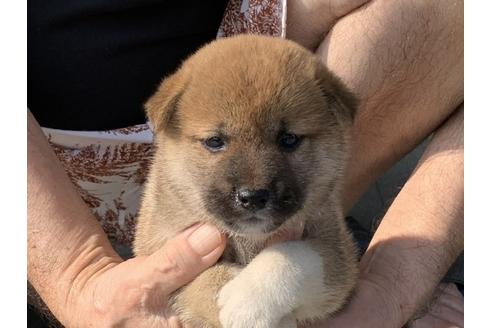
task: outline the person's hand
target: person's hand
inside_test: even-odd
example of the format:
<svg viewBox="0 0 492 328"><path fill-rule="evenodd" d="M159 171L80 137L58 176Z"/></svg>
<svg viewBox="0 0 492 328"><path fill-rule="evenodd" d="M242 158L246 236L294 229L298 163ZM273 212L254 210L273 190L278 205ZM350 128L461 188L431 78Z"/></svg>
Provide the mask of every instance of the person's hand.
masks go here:
<svg viewBox="0 0 492 328"><path fill-rule="evenodd" d="M413 322L410 326L412 328L451 328L464 327L464 297L459 291L456 285L448 283L449 284L441 284L438 289L438 298L431 304L427 313L423 316Z"/></svg>
<svg viewBox="0 0 492 328"><path fill-rule="evenodd" d="M175 291L192 280L203 271L215 263L221 255L225 247L225 237L214 227L207 224L193 226L167 242L165 246L150 256L145 257L141 256L119 263L114 263L104 270L92 276L83 286L75 288L70 301L71 308L66 310L71 312L70 325L78 327L106 327L110 326L127 327L180 327L180 323L168 307L169 296Z"/></svg>
<svg viewBox="0 0 492 328"><path fill-rule="evenodd" d="M374 324L384 322L389 327L399 328L397 324L392 323L393 316L390 312L397 303L391 301L392 296L386 293L384 289L368 280L360 279L357 291L350 303L342 312L331 319L323 321L303 328L320 328L375 327ZM437 296L423 316L411 323L409 327L414 328L455 328L464 326L464 316L463 297L459 292L454 284L441 284L436 294Z"/></svg>

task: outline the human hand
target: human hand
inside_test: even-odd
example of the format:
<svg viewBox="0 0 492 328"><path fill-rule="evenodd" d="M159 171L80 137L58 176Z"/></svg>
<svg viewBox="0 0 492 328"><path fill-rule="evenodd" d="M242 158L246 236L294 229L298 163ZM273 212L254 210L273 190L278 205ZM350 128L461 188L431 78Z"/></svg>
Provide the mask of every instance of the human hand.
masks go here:
<svg viewBox="0 0 492 328"><path fill-rule="evenodd" d="M414 321L410 326L412 328L451 328L464 327L464 297L459 291L455 284L448 283L446 284L442 283L439 287L437 293L437 298L430 306L427 313L420 318Z"/></svg>
<svg viewBox="0 0 492 328"><path fill-rule="evenodd" d="M69 325L80 327L105 327L109 326L130 327L180 327L180 323L168 307L168 301L171 294L176 290L189 282L217 261L225 247L225 237L214 227L207 224L192 226L174 238L168 241L165 246L150 256L140 256L123 262L110 264L104 269L90 277L82 286L75 285L69 299Z"/></svg>
<svg viewBox="0 0 492 328"><path fill-rule="evenodd" d="M421 159L418 166L397 197L383 219L368 249L361 260L361 275L354 296L344 311L332 319L316 327L401 327L423 306L428 305L441 278L463 248L463 175L458 173L463 171L463 109L460 109L437 131ZM433 303L425 316L412 323L414 328L437 327L459 327L463 325L463 298L453 286L447 286ZM434 211L435 206L439 206L440 211ZM453 209L447 212L442 208ZM447 192L435 192L440 189Z"/></svg>
<svg viewBox="0 0 492 328"><path fill-rule="evenodd" d="M403 326L400 320L399 302L397 294L391 287L384 283L384 279L370 275L366 276L363 272L360 277L355 291L352 297L342 311L338 313L331 318L320 321L311 325L301 326L304 328L336 328L355 327L359 328L382 327L395 328Z"/></svg>
<svg viewBox="0 0 492 328"><path fill-rule="evenodd" d="M333 328L358 327L380 327L383 321L385 327L399 327L399 324L393 321L394 316L390 313L396 303L386 303L391 299L391 295L384 295L381 287L367 280L362 279L359 284L356 294L345 310L332 319L323 321L309 326L304 326L304 328L323 328L328 327ZM464 299L454 284L441 284L438 288L435 299L430 305L425 314L416 320L410 323L409 327L414 328L455 328L464 326Z"/></svg>

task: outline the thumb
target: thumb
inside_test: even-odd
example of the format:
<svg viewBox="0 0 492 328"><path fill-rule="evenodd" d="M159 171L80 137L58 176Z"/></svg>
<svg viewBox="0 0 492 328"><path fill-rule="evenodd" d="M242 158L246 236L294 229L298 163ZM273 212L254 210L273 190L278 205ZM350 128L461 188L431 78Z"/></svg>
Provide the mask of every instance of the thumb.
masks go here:
<svg viewBox="0 0 492 328"><path fill-rule="evenodd" d="M146 274L146 281L154 282L153 286L159 286L162 292L168 295L192 280L203 271L215 263L219 258L224 250L226 242L226 238L215 226L208 224L198 224L187 229L172 239L166 242L165 246L160 249L146 259L143 264L143 269Z"/></svg>

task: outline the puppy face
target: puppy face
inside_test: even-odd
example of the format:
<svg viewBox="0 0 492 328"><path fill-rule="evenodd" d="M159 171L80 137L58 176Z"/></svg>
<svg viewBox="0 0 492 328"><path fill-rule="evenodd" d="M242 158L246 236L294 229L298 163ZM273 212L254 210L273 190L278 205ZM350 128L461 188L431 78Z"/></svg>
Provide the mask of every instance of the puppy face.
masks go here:
<svg viewBox="0 0 492 328"><path fill-rule="evenodd" d="M187 60L177 72L162 83L157 92L146 104L147 113L156 130L157 153L154 165L160 167L163 181L193 213L206 213L201 217L212 221L230 232L249 235L269 233L297 214L301 214L306 205L314 206L335 187L340 178L346 155L346 133L355 112L355 98L332 76L314 55L289 41L259 36L240 36L216 41L203 48Z"/></svg>

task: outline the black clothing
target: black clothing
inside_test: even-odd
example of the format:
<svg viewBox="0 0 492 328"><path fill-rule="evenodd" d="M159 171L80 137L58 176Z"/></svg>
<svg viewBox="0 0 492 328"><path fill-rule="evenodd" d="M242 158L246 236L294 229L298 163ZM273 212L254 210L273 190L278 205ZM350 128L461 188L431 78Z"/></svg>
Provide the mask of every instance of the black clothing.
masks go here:
<svg viewBox="0 0 492 328"><path fill-rule="evenodd" d="M186 57L205 43L214 39L228 1L224 0L205 1L199 0L179 1L153 0L33 0L28 3L28 106L41 126L69 130L104 130L124 127L146 122L142 104L152 94L163 77L173 72Z"/></svg>

